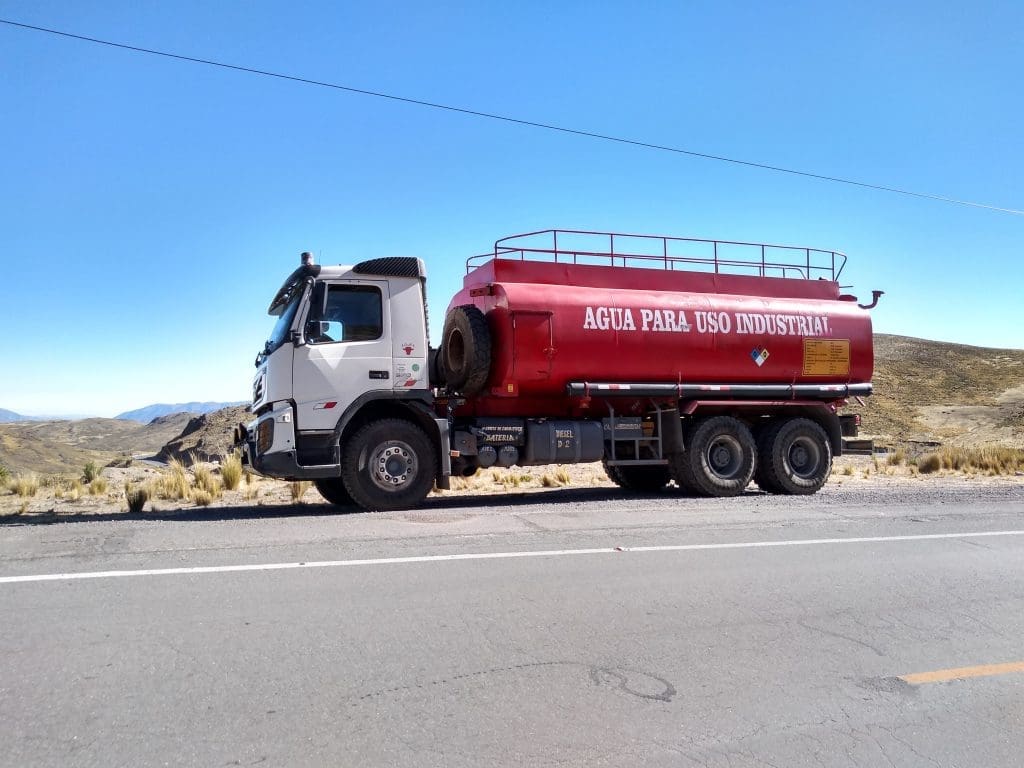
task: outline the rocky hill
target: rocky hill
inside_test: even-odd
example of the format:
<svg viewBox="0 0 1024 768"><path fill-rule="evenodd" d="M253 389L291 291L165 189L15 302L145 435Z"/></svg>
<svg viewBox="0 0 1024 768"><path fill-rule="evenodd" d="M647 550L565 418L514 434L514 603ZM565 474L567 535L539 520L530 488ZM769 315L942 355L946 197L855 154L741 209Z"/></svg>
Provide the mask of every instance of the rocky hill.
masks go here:
<svg viewBox="0 0 1024 768"><path fill-rule="evenodd" d="M866 400L864 407L854 405L849 410L862 413L863 432L896 442L911 440L939 441L959 445L996 443L1024 448L1024 351L976 347L900 336L879 334L875 336L875 358L874 395Z"/></svg>
<svg viewBox="0 0 1024 768"><path fill-rule="evenodd" d="M221 461L232 449L234 428L241 422L245 422L253 418L246 406L233 406L191 418L179 435L165 444L156 457L159 461L168 461L174 457L186 465L191 464L193 457L201 461Z"/></svg>
<svg viewBox="0 0 1024 768"><path fill-rule="evenodd" d="M188 414L177 414L154 420L148 424L105 418L39 421L23 423L0 424L0 463L12 471L33 471L46 474L79 470L88 461L105 464L133 455L151 455L156 453L170 440L180 433L190 418Z"/></svg>

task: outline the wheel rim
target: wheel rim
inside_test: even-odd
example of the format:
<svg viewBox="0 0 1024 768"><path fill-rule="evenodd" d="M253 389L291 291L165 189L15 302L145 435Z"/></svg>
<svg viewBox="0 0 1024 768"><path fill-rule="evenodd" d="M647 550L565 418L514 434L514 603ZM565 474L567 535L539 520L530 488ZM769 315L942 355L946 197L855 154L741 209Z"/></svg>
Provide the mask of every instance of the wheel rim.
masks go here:
<svg viewBox="0 0 1024 768"><path fill-rule="evenodd" d="M418 463L415 452L407 443L399 440L389 440L377 446L372 453L368 465L370 476L375 485L386 491L393 492L399 491L407 487L415 481L418 471Z"/></svg>
<svg viewBox="0 0 1024 768"><path fill-rule="evenodd" d="M707 464L711 473L722 479L731 479L735 477L742 467L743 459L743 450L740 441L731 435L721 435L714 438L710 443L706 452Z"/></svg>
<svg viewBox="0 0 1024 768"><path fill-rule="evenodd" d="M809 479L815 476L821 461L821 451L815 440L808 437L797 437L791 444L788 451L788 461L793 474L804 479Z"/></svg>

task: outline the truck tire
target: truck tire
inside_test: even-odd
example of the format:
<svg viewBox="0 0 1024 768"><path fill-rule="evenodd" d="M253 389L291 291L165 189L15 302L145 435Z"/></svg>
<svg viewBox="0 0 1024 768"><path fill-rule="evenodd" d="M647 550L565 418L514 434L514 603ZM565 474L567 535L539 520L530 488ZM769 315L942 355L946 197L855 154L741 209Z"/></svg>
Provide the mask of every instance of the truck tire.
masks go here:
<svg viewBox="0 0 1024 768"><path fill-rule="evenodd" d="M673 476L679 486L705 496L726 497L741 494L750 482L754 469L756 446L749 428L740 420L729 416L715 416L698 421L688 429L685 441L686 451L675 454L670 458Z"/></svg>
<svg viewBox="0 0 1024 768"><path fill-rule="evenodd" d="M338 478L324 478L314 480L314 486L327 502L344 509L341 511L354 511L355 507L355 503L345 487L342 480L339 476Z"/></svg>
<svg viewBox="0 0 1024 768"><path fill-rule="evenodd" d="M753 479L759 488L769 493L781 493L782 489L776 482L773 475L767 471L767 467L770 462L766 457L770 456L771 446L779 429L785 420L772 420L756 434L757 457Z"/></svg>
<svg viewBox="0 0 1024 768"><path fill-rule="evenodd" d="M795 418L779 422L769 428L761 441L758 460L761 487L776 493L799 495L813 494L819 490L826 481L831 471L832 459L831 445L824 429L815 421L804 418Z"/></svg>
<svg viewBox="0 0 1024 768"><path fill-rule="evenodd" d="M651 493L659 491L665 487L671 479L668 467L655 465L647 466L609 465L606 458L601 461L607 475L612 482L624 489L642 493Z"/></svg>
<svg viewBox="0 0 1024 768"><path fill-rule="evenodd" d="M485 314L472 304L450 308L445 320L439 357L441 370L448 388L469 396L477 395L484 389L490 372L491 354L491 337Z"/></svg>
<svg viewBox="0 0 1024 768"><path fill-rule="evenodd" d="M357 431L347 443L342 460L342 478L346 490L356 504L370 511L388 511L412 508L420 504L432 488L436 473L436 451L426 433L417 425L401 419L383 419L369 423Z"/></svg>
<svg viewBox="0 0 1024 768"><path fill-rule="evenodd" d="M445 376L441 360L440 350L432 348L428 350L428 372L429 384L433 387L441 387L445 385Z"/></svg>

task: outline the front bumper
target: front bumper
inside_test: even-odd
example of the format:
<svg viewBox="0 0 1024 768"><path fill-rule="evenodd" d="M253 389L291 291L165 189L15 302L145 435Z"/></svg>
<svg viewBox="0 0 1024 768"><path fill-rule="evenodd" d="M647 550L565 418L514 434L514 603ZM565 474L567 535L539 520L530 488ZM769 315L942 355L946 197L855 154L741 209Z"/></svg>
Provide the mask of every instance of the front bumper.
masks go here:
<svg viewBox="0 0 1024 768"><path fill-rule="evenodd" d="M288 402L278 403L268 412L247 424L239 424L234 431L235 446L240 449L243 464L250 466L258 474L274 478L288 480L319 479L338 476L339 470L338 466L302 466L298 464L296 446L293 409Z"/></svg>

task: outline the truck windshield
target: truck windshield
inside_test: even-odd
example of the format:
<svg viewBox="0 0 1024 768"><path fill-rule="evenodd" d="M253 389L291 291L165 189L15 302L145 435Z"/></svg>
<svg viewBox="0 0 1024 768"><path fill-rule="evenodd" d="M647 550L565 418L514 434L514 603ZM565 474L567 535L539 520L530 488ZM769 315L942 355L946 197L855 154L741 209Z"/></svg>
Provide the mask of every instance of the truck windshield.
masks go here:
<svg viewBox="0 0 1024 768"><path fill-rule="evenodd" d="M303 296L303 286L299 286L283 307L267 341L263 354L269 355L281 346L287 339L292 324Z"/></svg>

